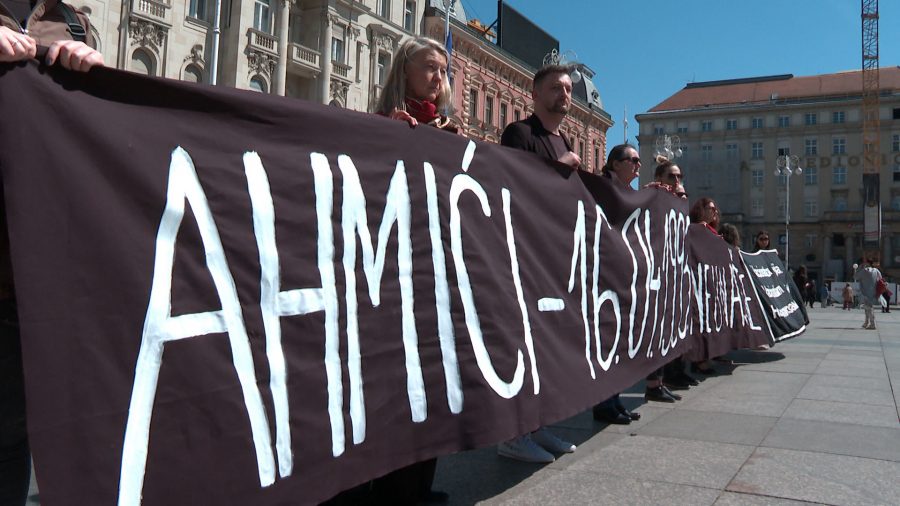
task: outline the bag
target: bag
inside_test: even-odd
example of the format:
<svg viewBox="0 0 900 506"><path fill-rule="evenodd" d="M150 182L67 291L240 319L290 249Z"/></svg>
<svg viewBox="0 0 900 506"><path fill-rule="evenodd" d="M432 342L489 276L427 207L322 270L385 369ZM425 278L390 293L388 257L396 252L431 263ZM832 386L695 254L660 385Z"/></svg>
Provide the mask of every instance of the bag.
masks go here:
<svg viewBox="0 0 900 506"><path fill-rule="evenodd" d="M875 290L876 297L880 297L882 293L888 291L888 286L884 279L882 278L877 280Z"/></svg>

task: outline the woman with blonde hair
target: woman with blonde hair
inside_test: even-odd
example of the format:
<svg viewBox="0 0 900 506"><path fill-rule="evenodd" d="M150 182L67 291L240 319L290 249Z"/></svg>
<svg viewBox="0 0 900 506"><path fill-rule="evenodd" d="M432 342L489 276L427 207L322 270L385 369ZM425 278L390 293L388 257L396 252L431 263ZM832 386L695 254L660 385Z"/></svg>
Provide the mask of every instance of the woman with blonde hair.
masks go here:
<svg viewBox="0 0 900 506"><path fill-rule="evenodd" d="M447 116L451 108L452 98L447 71L449 64L448 53L441 43L430 38L416 37L405 41L398 49L394 56L393 62L375 110L377 114L408 122L412 128L420 123L428 124L439 128L456 132L458 129Z"/></svg>

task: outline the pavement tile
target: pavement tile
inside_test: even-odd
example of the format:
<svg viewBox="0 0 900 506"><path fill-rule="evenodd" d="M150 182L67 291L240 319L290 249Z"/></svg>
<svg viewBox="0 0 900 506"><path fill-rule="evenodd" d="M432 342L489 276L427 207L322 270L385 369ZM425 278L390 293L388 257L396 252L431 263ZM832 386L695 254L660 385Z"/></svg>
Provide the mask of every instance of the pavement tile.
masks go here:
<svg viewBox="0 0 900 506"><path fill-rule="evenodd" d="M884 391L891 392L891 382L886 378L874 378L832 375L815 374L810 376L804 388L808 386L859 389Z"/></svg>
<svg viewBox="0 0 900 506"><path fill-rule="evenodd" d="M529 481L481 504L488 505L532 505L541 506L559 504L594 504L598 505L617 504L658 504L691 506L698 505L713 505L720 491L713 489L624 478L618 476L579 471L552 472L548 471Z"/></svg>
<svg viewBox="0 0 900 506"><path fill-rule="evenodd" d="M896 504L900 493L900 463L823 453L766 448L758 448L727 487L727 491L769 496L836 505L877 505Z"/></svg>
<svg viewBox="0 0 900 506"><path fill-rule="evenodd" d="M823 359L816 357L810 357L794 356L789 352L785 352L785 359L778 361L762 363L741 365L741 367L749 370L778 372L811 373L816 371Z"/></svg>
<svg viewBox="0 0 900 506"><path fill-rule="evenodd" d="M893 428L900 428L897 411L894 407L870 405L854 403L824 401L801 399L797 399L792 402L783 415L784 418L826 421L859 425Z"/></svg>
<svg viewBox="0 0 900 506"><path fill-rule="evenodd" d="M730 492L723 492L714 504L717 506L801 506L815 504L820 504L803 501L798 501L774 497Z"/></svg>
<svg viewBox="0 0 900 506"><path fill-rule="evenodd" d="M758 371L748 371L740 370L740 374L736 373L730 381L724 382L712 388L695 398L685 399L680 407L684 409L749 415L779 417L789 405L808 379L809 375Z"/></svg>
<svg viewBox="0 0 900 506"><path fill-rule="evenodd" d="M864 364L854 364L842 362L823 360L814 373L817 374L879 378L887 378L887 370L883 361L880 365Z"/></svg>
<svg viewBox="0 0 900 506"><path fill-rule="evenodd" d="M761 446L778 448L820 452L900 462L900 426L893 428L873 427L830 422L782 418L775 426L762 442Z"/></svg>
<svg viewBox="0 0 900 506"><path fill-rule="evenodd" d="M573 463L568 469L585 470L639 480L647 479L651 475L654 480L669 483L723 489L754 450L753 446L694 441L671 438L638 435L624 438Z"/></svg>
<svg viewBox="0 0 900 506"><path fill-rule="evenodd" d="M893 407L895 404L892 393L888 390L878 390L855 388L845 388L834 386L811 385L808 383L797 395L797 399L804 399L868 404Z"/></svg>
<svg viewBox="0 0 900 506"><path fill-rule="evenodd" d="M653 421L637 431L640 435L668 437L693 440L750 445L758 446L778 420L774 417L769 417L711 412L695 411L684 409L676 409Z"/></svg>

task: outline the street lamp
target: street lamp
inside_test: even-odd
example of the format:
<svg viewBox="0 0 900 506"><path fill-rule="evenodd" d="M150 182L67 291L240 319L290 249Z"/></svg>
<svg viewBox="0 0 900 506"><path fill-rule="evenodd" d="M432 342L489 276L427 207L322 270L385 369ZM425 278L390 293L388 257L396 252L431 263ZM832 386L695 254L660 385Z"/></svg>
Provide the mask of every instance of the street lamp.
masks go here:
<svg viewBox="0 0 900 506"><path fill-rule="evenodd" d="M661 155L665 156L668 160L672 160L683 155L683 151L681 147L681 142L679 137L675 135L671 136L665 134L655 139L655 150L654 157L657 157Z"/></svg>
<svg viewBox="0 0 900 506"><path fill-rule="evenodd" d="M780 155L777 159L775 173L776 176L784 176L786 181L785 204L785 259L784 257L785 270L787 273L789 260L789 233L790 211L790 176L795 174L799 176L802 172L799 156L795 155Z"/></svg>

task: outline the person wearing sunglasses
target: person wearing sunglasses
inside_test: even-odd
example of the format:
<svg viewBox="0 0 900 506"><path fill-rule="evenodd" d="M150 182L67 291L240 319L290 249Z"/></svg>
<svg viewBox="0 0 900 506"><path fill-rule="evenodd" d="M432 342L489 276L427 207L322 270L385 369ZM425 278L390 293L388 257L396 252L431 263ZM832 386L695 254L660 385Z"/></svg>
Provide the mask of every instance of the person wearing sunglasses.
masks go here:
<svg viewBox="0 0 900 506"><path fill-rule="evenodd" d="M754 251L766 250L771 249L770 242L770 237L768 231L762 230L756 233L756 237L754 243L755 248Z"/></svg>
<svg viewBox="0 0 900 506"><path fill-rule="evenodd" d="M654 180L643 187L646 188L656 188L667 191L680 198L688 199L683 184L683 174L681 169L676 163L661 155L656 157L657 166L654 172Z"/></svg>
<svg viewBox="0 0 900 506"><path fill-rule="evenodd" d="M601 174L607 177L610 177L630 187L631 182L638 177L641 165L641 161L637 149L629 143L614 146L610 151L606 163L601 169Z"/></svg>

